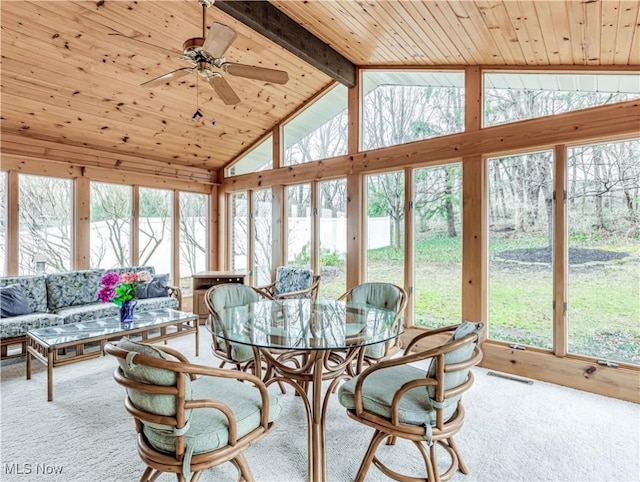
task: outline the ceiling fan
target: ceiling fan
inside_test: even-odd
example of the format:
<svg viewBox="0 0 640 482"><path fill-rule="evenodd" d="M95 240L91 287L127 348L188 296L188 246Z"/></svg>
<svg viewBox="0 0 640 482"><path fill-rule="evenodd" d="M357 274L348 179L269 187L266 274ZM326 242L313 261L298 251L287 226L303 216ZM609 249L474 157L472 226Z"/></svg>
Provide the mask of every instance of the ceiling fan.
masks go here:
<svg viewBox="0 0 640 482"><path fill-rule="evenodd" d="M288 74L284 71L236 63L226 62L224 55L235 39L237 34L233 29L226 25L217 22L213 22L207 34L206 29L206 8L214 4L214 0L197 0L202 6L202 36L189 39L184 42L182 52L174 51L117 32L109 34L120 36L154 48L178 54L179 58L191 63L192 67L184 67L167 73L141 84L141 86L152 88L186 76L194 72L206 79L216 93L226 105L235 105L241 100L224 77L223 73L235 76L279 84L285 84L288 80Z"/></svg>

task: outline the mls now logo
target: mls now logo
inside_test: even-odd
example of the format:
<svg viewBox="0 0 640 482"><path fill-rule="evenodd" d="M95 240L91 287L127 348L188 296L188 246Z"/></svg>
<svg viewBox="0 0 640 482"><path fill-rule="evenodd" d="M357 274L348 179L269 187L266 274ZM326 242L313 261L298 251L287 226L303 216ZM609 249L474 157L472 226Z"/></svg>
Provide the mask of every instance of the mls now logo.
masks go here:
<svg viewBox="0 0 640 482"><path fill-rule="evenodd" d="M62 474L63 470L63 466L59 465L51 465L38 463L34 464L30 463L15 463L11 464L5 463L3 469L4 474L11 475L29 475L33 474L44 475L51 475Z"/></svg>

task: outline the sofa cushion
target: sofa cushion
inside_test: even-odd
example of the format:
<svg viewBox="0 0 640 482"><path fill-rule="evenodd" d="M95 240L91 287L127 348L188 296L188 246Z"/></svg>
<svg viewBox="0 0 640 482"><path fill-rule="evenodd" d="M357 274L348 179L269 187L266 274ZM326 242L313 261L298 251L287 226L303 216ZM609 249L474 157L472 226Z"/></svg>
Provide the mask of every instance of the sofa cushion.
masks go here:
<svg viewBox="0 0 640 482"><path fill-rule="evenodd" d="M138 299L135 311L143 312L161 309L165 308L178 309L179 302L178 299L171 297L161 297L157 298Z"/></svg>
<svg viewBox="0 0 640 482"><path fill-rule="evenodd" d="M93 302L88 304L61 308L54 311L54 313L62 318L64 324L74 323L93 320L101 318L117 316L119 311L119 307L112 303Z"/></svg>
<svg viewBox="0 0 640 482"><path fill-rule="evenodd" d="M18 284L12 284L0 288L0 318L4 318L30 314L33 312L29 305L20 285Z"/></svg>
<svg viewBox="0 0 640 482"><path fill-rule="evenodd" d="M100 280L105 271L100 269L88 270L72 271L47 275L46 279L48 306L50 310L56 310L64 307L68 307L93 303L97 301L97 292L100 287Z"/></svg>
<svg viewBox="0 0 640 482"><path fill-rule="evenodd" d="M138 286L136 292L138 299L142 299L162 297L168 297L169 293L168 286L169 274L165 274L163 275L155 275L149 283L145 283Z"/></svg>
<svg viewBox="0 0 640 482"><path fill-rule="evenodd" d="M31 314L18 316L0 319L0 339L9 339L24 336L29 330L53 326L63 325L63 319L55 314L43 313L33 313Z"/></svg>
<svg viewBox="0 0 640 482"><path fill-rule="evenodd" d="M2 287L14 284L19 284L27 300L32 312L47 313L47 289L44 275L37 275L35 276L13 276L0 278L0 285Z"/></svg>
<svg viewBox="0 0 640 482"><path fill-rule="evenodd" d="M112 268L104 271L111 271L115 272L120 275L127 272L133 272L137 273L143 271L148 271L151 275L155 275L155 268L152 266L130 266L126 267L122 267Z"/></svg>

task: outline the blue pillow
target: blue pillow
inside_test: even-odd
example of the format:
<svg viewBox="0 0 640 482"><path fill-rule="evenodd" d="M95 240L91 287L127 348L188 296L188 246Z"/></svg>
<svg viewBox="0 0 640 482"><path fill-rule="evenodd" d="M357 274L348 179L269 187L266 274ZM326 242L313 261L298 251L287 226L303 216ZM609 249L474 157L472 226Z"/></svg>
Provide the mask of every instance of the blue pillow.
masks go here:
<svg viewBox="0 0 640 482"><path fill-rule="evenodd" d="M12 284L0 288L0 318L4 318L18 316L33 313L33 311L30 307L20 285L18 284Z"/></svg>
<svg viewBox="0 0 640 482"><path fill-rule="evenodd" d="M169 293L168 286L169 274L165 274L163 275L157 275L152 278L151 282L139 285L137 288L137 298L140 299L163 297L168 297Z"/></svg>

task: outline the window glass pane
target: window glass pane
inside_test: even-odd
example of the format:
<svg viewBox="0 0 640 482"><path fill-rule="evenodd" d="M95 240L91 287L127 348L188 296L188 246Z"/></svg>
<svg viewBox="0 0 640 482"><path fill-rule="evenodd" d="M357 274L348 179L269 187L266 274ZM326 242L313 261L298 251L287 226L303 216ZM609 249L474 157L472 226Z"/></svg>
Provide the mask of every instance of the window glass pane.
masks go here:
<svg viewBox="0 0 640 482"><path fill-rule="evenodd" d="M568 315L569 352L605 359L640 364L640 210L637 203L640 198L640 139L630 141L574 147L568 150L568 187L567 210L569 237Z"/></svg>
<svg viewBox="0 0 640 482"><path fill-rule="evenodd" d="M19 174L19 274L23 275L44 272L66 271L71 269L72 184L72 180Z"/></svg>
<svg viewBox="0 0 640 482"><path fill-rule="evenodd" d="M173 193L167 190L140 188L139 193L140 204L139 211L139 264L154 266L156 274L172 273L173 247L172 233Z"/></svg>
<svg viewBox="0 0 640 482"><path fill-rule="evenodd" d="M184 192L179 193L179 211L180 215L179 226L180 286L183 295L188 296L192 295L192 274L207 270L207 229L208 197L203 194Z"/></svg>
<svg viewBox="0 0 640 482"><path fill-rule="evenodd" d="M552 168L553 157L551 151L489 159L489 334L491 338L549 349L552 349L553 317L552 304L553 294L551 234L553 189Z"/></svg>
<svg viewBox="0 0 640 482"><path fill-rule="evenodd" d="M287 250L287 265L303 267L311 267L311 191L310 184L299 184L301 185L286 186L285 190L287 219L287 238L286 242Z"/></svg>
<svg viewBox="0 0 640 482"><path fill-rule="evenodd" d="M366 273L367 281L374 282L389 282L404 287L404 175L402 171L383 174L366 176L367 216L367 260Z"/></svg>
<svg viewBox="0 0 640 482"><path fill-rule="evenodd" d="M338 84L300 113L284 126L284 156L283 165L299 164L315 160L324 159L347 153L347 89L343 84Z"/></svg>
<svg viewBox="0 0 640 482"><path fill-rule="evenodd" d="M225 169L225 177L229 177L244 174L256 172L273 168L273 149L272 136L267 137L267 138L229 167Z"/></svg>
<svg viewBox="0 0 640 482"><path fill-rule="evenodd" d="M373 149L460 132L464 131L464 72L388 71L364 71L363 77L362 150Z"/></svg>
<svg viewBox="0 0 640 482"><path fill-rule="evenodd" d="M272 255L272 189L254 190L253 197L254 244L253 283L257 286L262 286L271 283Z"/></svg>
<svg viewBox="0 0 640 482"><path fill-rule="evenodd" d="M640 97L640 77L636 74L580 74L576 73L564 74L530 73L486 73L484 77L484 126L489 126L561 113L628 100Z"/></svg>
<svg viewBox="0 0 640 482"><path fill-rule="evenodd" d="M235 193L230 196L230 221L232 226L230 244L230 266L232 271L237 271L243 273L247 271L248 228L247 222L248 218L247 193L242 191L241 193Z"/></svg>
<svg viewBox="0 0 640 482"><path fill-rule="evenodd" d="M446 326L461 321L462 291L461 285L462 267L462 169L460 163L414 170L414 226L415 248L414 275L414 295L415 299L414 320L415 325L433 327Z"/></svg>
<svg viewBox="0 0 640 482"><path fill-rule="evenodd" d="M108 269L109 268L131 266L131 224L132 208L131 204L132 194L131 186L91 182L91 218L90 235L91 267Z"/></svg>
<svg viewBox="0 0 640 482"><path fill-rule="evenodd" d="M319 235L320 267L321 281L319 291L320 296L328 298L337 298L346 291L346 229L347 225L346 212L346 179L318 182L319 194Z"/></svg>
<svg viewBox="0 0 640 482"><path fill-rule="evenodd" d="M6 275L6 237L7 227L6 210L7 198L6 200L7 192L7 183L8 175L4 172L0 172L0 275Z"/></svg>

